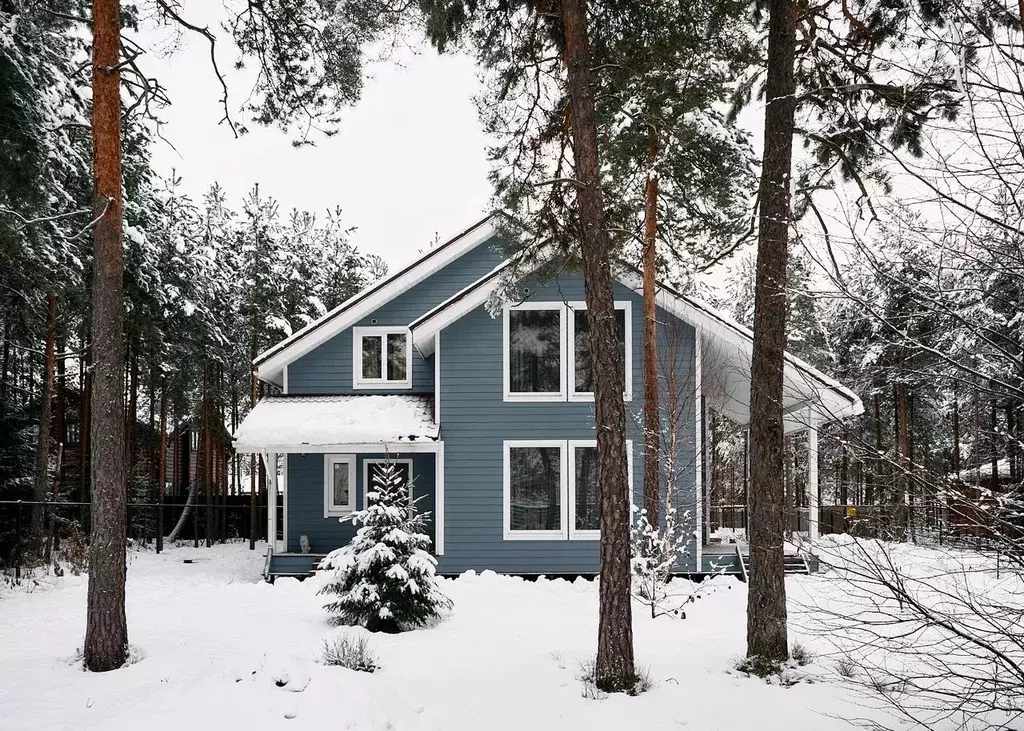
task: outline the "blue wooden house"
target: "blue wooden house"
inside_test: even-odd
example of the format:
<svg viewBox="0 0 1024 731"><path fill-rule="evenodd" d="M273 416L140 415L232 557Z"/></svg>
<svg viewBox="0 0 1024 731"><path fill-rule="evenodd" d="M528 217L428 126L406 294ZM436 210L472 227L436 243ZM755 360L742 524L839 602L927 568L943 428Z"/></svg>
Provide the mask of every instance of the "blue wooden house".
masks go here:
<svg viewBox="0 0 1024 731"><path fill-rule="evenodd" d="M386 459L396 463L420 509L431 513L428 526L440 574L456 574L470 569L522 574L590 574L598 569L599 542L592 385L582 276L574 271L546 281L519 280L508 297L507 269L495 219L487 217L261 354L255 361L258 377L281 391L257 404L234 434L237 451L260 454L268 467L271 506L283 495L281 508L269 511L269 575L307 574L314 559L349 541L355 529L345 517L365 504L366 489ZM705 409L713 409L741 425L748 423L751 332L696 299L658 285L659 386L662 390L664 495L692 518L702 514ZM807 430L809 483L817 480L817 428L821 423L861 413L862 405L853 392L794 357L787 357L785 413L787 431ZM613 283L625 372L631 488L636 496L642 491L642 305L640 277L624 268ZM682 572L744 571L735 547L708 546L698 519L693 522L693 537ZM817 535L817 508L811 505L808 533Z"/></svg>

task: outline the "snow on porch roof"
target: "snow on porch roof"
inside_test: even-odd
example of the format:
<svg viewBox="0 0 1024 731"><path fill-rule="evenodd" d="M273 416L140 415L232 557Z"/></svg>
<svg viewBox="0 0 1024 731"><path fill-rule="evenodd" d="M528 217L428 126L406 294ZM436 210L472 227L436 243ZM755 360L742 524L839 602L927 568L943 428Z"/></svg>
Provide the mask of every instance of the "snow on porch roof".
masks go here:
<svg viewBox="0 0 1024 731"><path fill-rule="evenodd" d="M234 432L235 449L241 453L275 452L312 452L327 447L337 447L353 444L386 444L436 441L439 435L439 428L433 417L432 396L410 395L336 395L332 396L273 396L265 398L254 407Z"/></svg>

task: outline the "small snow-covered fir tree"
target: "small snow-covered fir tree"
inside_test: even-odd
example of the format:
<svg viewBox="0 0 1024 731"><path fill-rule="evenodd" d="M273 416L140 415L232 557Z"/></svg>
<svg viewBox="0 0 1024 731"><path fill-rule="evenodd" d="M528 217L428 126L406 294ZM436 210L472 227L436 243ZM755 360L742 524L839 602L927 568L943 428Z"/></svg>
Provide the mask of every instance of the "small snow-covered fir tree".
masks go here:
<svg viewBox="0 0 1024 731"><path fill-rule="evenodd" d="M418 514L410 497L409 485L393 462L389 461L374 474L372 487L368 488L366 509L352 514L350 519L356 524L362 524L353 540L347 545L330 553L321 563L321 568L334 571L334 578L319 593L335 596L334 600L323 606L332 615L331 622L341 625L361 625L372 631L395 633L423 625L451 606L450 600L439 590L435 574L436 560L428 551L430 539L423 531L425 514Z"/></svg>

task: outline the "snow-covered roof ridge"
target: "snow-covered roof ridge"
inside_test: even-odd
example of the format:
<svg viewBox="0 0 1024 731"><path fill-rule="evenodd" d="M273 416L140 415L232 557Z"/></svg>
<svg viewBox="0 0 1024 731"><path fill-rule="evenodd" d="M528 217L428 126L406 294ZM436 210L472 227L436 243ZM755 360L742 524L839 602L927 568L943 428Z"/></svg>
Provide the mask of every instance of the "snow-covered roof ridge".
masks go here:
<svg viewBox="0 0 1024 731"><path fill-rule="evenodd" d="M270 451L287 452L306 452L354 444L390 444L435 441L439 438L439 427L434 420L432 396L415 394L387 395L360 395L279 395L266 397L253 408L236 430L234 436L236 450L245 453Z"/></svg>

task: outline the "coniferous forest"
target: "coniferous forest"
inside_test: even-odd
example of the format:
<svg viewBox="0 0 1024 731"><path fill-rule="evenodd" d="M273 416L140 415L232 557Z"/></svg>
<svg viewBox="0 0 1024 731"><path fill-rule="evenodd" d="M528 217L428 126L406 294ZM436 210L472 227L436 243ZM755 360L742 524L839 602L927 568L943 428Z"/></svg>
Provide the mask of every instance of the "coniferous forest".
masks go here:
<svg viewBox="0 0 1024 731"><path fill-rule="evenodd" d="M501 211L511 279L574 271L583 277L593 388L599 539L595 653L580 664L585 698L649 691L652 681L634 650L634 603L650 607L650 622L680 621L716 592L714 571L674 578L677 555L688 546L747 546L736 672L790 682L808 651L792 639L808 630L787 586L787 545L880 603L857 611L835 604L815 615L816 637L841 636L836 674L923 728L1014 728L1024 711L1020 586L1024 578L1024 79L1024 3L959 0L767 0L417 0L228 0L214 23L195 0L0 0L0 569L10 585L65 571L88 574L87 618L81 665L92 671L114 670L133 660L126 616L126 556L170 545L265 540L268 475L256 456L235 454L231 435L252 407L275 389L254 374L254 358L389 273L382 253L365 249L341 199L327 210L285 210L255 179L245 196L230 194L215 180L188 180L153 163L164 136L160 114L176 101L146 63L153 29L202 43L222 125L237 139L257 128L275 130L303 149L346 134L345 116L374 81L370 69L399 47L469 59L480 81L475 105L486 144L493 211ZM660 497L672 447L661 441L680 404L659 394L656 298L667 286L710 303L750 330L748 423L738 425L710 408L698 418L700 510L677 517ZM410 595L435 599L409 615L429 633L466 591L458 582L439 591L421 522L395 475L361 516L408 550L390 567L373 540L357 546L374 560L372 582L350 549L334 555L345 572L328 591L363 627L407 630L369 595L387 585L396 607ZM809 429L786 429L799 414L783 409L786 350L853 390L864 413ZM642 278L644 391L626 404L612 274L626 269ZM377 669L364 639L323 638L332 664ZM631 496L627 432L640 423L645 470ZM925 549L961 552L927 580L916 575ZM908 662L895 672L876 652L892 646ZM818 597L808 578L795 595Z"/></svg>

